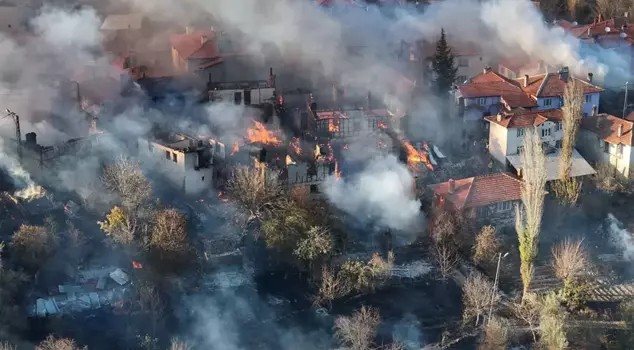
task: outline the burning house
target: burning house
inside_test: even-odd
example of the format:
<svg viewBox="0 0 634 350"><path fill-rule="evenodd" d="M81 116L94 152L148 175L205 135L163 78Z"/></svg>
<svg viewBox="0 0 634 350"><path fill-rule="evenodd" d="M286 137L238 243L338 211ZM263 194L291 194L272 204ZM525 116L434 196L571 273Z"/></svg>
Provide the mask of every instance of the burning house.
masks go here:
<svg viewBox="0 0 634 350"><path fill-rule="evenodd" d="M391 124L393 120L387 110L383 109L343 108L333 108L319 109L316 102L310 102L307 108L307 112L303 118L307 119L301 123L305 126L307 131L321 139L344 140L349 140L366 136L372 133L378 132L389 124Z"/></svg>
<svg viewBox="0 0 634 350"><path fill-rule="evenodd" d="M201 137L194 137L181 134L157 132L147 138L139 138L138 143L138 152L144 161L148 161L158 167L175 186L182 188L185 193L190 194L202 193L210 188L220 173L222 164L225 158L225 145L215 140Z"/></svg>

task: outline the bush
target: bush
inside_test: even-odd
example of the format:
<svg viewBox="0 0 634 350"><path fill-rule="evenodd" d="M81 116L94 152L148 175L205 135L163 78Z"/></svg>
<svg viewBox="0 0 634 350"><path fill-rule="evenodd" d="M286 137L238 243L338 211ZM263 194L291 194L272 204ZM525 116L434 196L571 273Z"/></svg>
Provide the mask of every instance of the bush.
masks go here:
<svg viewBox="0 0 634 350"><path fill-rule="evenodd" d="M155 212L152 227L150 233L150 246L162 254L173 255L182 255L187 253L190 249L187 231L187 218L176 209L165 209Z"/></svg>
<svg viewBox="0 0 634 350"><path fill-rule="evenodd" d="M576 179L571 177L567 177L566 179L559 179L551 183L550 188L553 193L558 200L563 204L567 204L572 205L576 203L580 195L582 186L582 182Z"/></svg>
<svg viewBox="0 0 634 350"><path fill-rule="evenodd" d="M554 293L550 293L541 300L540 315L540 326L541 336L540 341L547 349L565 349L568 344L566 330L566 322L567 316L561 305L561 304L557 297Z"/></svg>
<svg viewBox="0 0 634 350"><path fill-rule="evenodd" d="M14 233L11 245L17 257L29 270L34 271L44 264L47 260L51 258L56 249L58 241L58 237L46 228L42 226L23 225Z"/></svg>
<svg viewBox="0 0 634 350"><path fill-rule="evenodd" d="M492 317L487 323L484 329L484 335L483 340L479 347L480 350L504 350L508 348L509 342L509 326L507 320L496 317Z"/></svg>
<svg viewBox="0 0 634 350"><path fill-rule="evenodd" d="M352 317L340 316L335 321L335 335L345 347L351 350L364 350L371 349L373 339L380 321L380 317L378 311L374 308L363 306L361 309L353 313Z"/></svg>
<svg viewBox="0 0 634 350"><path fill-rule="evenodd" d="M56 339L53 335L49 335L44 341L35 347L35 350L87 350L87 347L81 347L76 345L73 339L61 338Z"/></svg>
<svg viewBox="0 0 634 350"><path fill-rule="evenodd" d="M306 261L313 261L320 257L329 256L332 252L333 245L331 235L328 229L320 226L313 226L308 231L305 237L300 239L293 253L297 257Z"/></svg>
<svg viewBox="0 0 634 350"><path fill-rule="evenodd" d="M489 263L492 261L499 250L499 244L498 240L496 236L496 229L492 226L488 225L483 227L476 237L476 242L473 249L473 259L476 263L480 264Z"/></svg>

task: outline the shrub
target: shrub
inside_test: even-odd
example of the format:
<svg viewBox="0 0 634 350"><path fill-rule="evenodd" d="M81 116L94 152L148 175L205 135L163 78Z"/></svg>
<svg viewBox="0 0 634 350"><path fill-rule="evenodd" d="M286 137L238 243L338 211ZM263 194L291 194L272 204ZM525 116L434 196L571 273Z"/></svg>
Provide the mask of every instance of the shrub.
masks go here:
<svg viewBox="0 0 634 350"><path fill-rule="evenodd" d="M476 237L476 242L473 249L473 260L477 263L482 264L491 262L499 250L499 244L498 240L496 236L496 229L492 226L488 225L483 227Z"/></svg>
<svg viewBox="0 0 634 350"><path fill-rule="evenodd" d="M372 342L380 321L380 317L378 311L374 308L363 306L361 309L353 313L352 317L342 316L338 317L335 321L335 335L345 347L351 350L366 350L371 348Z"/></svg>

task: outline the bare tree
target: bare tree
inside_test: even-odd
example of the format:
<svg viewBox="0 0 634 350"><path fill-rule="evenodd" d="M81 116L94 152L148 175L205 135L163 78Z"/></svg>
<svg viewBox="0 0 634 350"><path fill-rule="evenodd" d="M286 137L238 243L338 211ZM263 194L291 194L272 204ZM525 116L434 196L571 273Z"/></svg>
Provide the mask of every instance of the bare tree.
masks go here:
<svg viewBox="0 0 634 350"><path fill-rule="evenodd" d="M102 180L106 188L116 193L120 198L122 207L131 214L136 214L140 206L151 199L152 193L151 184L145 176L142 171L138 161L122 156L115 162L105 167Z"/></svg>
<svg viewBox="0 0 634 350"><path fill-rule="evenodd" d="M545 162L545 156L542 147L540 136L535 128L530 128L526 133L523 141L524 151L521 156L522 160L522 168L523 178L521 190L521 196L523 208L517 208L516 213L516 228L518 235L520 258L520 272L523 284L523 296L528 292L533 275L533 262L537 254L539 237L541 226L545 193L545 185L547 180L547 176Z"/></svg>
<svg viewBox="0 0 634 350"><path fill-rule="evenodd" d="M622 15L631 5L630 0L596 0L595 11L596 15L601 15L605 19L611 19L618 16Z"/></svg>
<svg viewBox="0 0 634 350"><path fill-rule="evenodd" d="M0 343L0 350L16 350L16 347L7 342L2 342L4 343Z"/></svg>
<svg viewBox="0 0 634 350"><path fill-rule="evenodd" d="M447 279L451 274L454 269L458 263L458 257L455 248L448 243L439 243L434 245L434 257L438 266L439 272L442 279Z"/></svg>
<svg viewBox="0 0 634 350"><path fill-rule="evenodd" d="M176 338L173 338L171 341L171 345L169 349L170 350L191 350L194 348L187 343Z"/></svg>
<svg viewBox="0 0 634 350"><path fill-rule="evenodd" d="M58 243L58 237L46 228L42 226L23 225L14 233L11 245L17 256L25 265L31 269L37 269L54 254Z"/></svg>
<svg viewBox="0 0 634 350"><path fill-rule="evenodd" d="M562 243L560 243L553 247L552 252L552 267L557 277L562 281L568 281L577 277L578 277L588 270L590 263L589 257L584 249L580 240L574 241L567 240Z"/></svg>
<svg viewBox="0 0 634 350"><path fill-rule="evenodd" d="M359 310L354 312L351 317L343 316L338 317L335 321L335 335L343 345L348 347L351 350L366 350L370 349L378 326L380 322L379 312L373 308L364 306Z"/></svg>
<svg viewBox="0 0 634 350"><path fill-rule="evenodd" d="M35 347L35 350L87 350L87 347L81 347L75 344L74 340L66 338L56 338L52 335L49 335L45 340Z"/></svg>
<svg viewBox="0 0 634 350"><path fill-rule="evenodd" d="M463 286L463 302L464 306L463 317L464 321L469 320L475 317L475 326L479 325L480 317L488 311L492 302L494 306L499 301L500 296L497 290L494 290L493 283L481 274L477 272L472 272L467 278Z"/></svg>
<svg viewBox="0 0 634 350"><path fill-rule="evenodd" d="M249 221L257 219L262 220L271 214L278 206L284 192L284 187L279 180L279 174L268 169L263 164L258 167L239 166L235 168L232 176L227 183L227 188L230 195L249 215Z"/></svg>
<svg viewBox="0 0 634 350"><path fill-rule="evenodd" d="M331 307L332 301L347 294L352 290L350 284L346 283L338 273L328 266L322 266L322 273L318 293L314 299L314 305L322 305L326 302L330 308Z"/></svg>
<svg viewBox="0 0 634 350"><path fill-rule="evenodd" d="M533 293L529 293L524 296L521 302L514 304L513 309L514 314L517 318L525 323L529 328L532 334L534 342L537 342L537 337L536 332L538 327L541 307L537 296Z"/></svg>
<svg viewBox="0 0 634 350"><path fill-rule="evenodd" d="M476 237L476 242L474 246L473 253L473 258L476 263L487 263L491 262L499 250L499 242L496 236L496 231L494 227L489 225L483 227Z"/></svg>
<svg viewBox="0 0 634 350"><path fill-rule="evenodd" d="M480 350L506 350L509 345L509 328L508 321L494 316L488 321L484 329L484 338L482 342L479 347Z"/></svg>
<svg viewBox="0 0 634 350"><path fill-rule="evenodd" d="M156 212L153 219L150 238L150 246L163 253L170 254L185 254L189 249L189 244L187 232L187 218L176 209L164 209Z"/></svg>

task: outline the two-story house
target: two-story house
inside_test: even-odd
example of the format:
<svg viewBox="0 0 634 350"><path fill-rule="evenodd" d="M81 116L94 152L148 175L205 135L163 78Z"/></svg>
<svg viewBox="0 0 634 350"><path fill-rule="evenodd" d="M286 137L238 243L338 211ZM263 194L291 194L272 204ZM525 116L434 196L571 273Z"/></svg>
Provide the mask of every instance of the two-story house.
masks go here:
<svg viewBox="0 0 634 350"><path fill-rule="evenodd" d="M500 227L511 226L515 223L515 206L521 201L521 181L509 173L494 174L454 180L454 179L438 184L428 186L433 192L433 210L445 210L462 214L475 219L481 224L493 224Z"/></svg>
<svg viewBox="0 0 634 350"><path fill-rule="evenodd" d="M561 109L551 109L547 110L517 111L510 113L500 113L494 116L488 116L484 118L490 124L488 148L491 155L494 159L521 174L522 164L523 141L525 133L531 128L536 128L541 138L546 156L547 177L549 181L559 178L558 163L563 134L563 118ZM570 176L575 177L593 174L594 170L577 151L573 150L572 168Z"/></svg>
<svg viewBox="0 0 634 350"><path fill-rule="evenodd" d="M633 129L634 122L611 115L605 114L599 114L586 118L582 121L577 143L580 152L591 161L595 163L599 163L610 164L620 176L628 180L631 176L632 164L634 160L634 155L632 151Z"/></svg>
<svg viewBox="0 0 634 350"><path fill-rule="evenodd" d="M164 174L177 188L181 188L186 194L195 195L203 193L211 188L220 170L220 165L225 158L225 145L217 141L206 138L191 137L186 135L166 133L162 134L157 133L148 138L139 138L138 143L139 156L144 163L149 164Z"/></svg>

